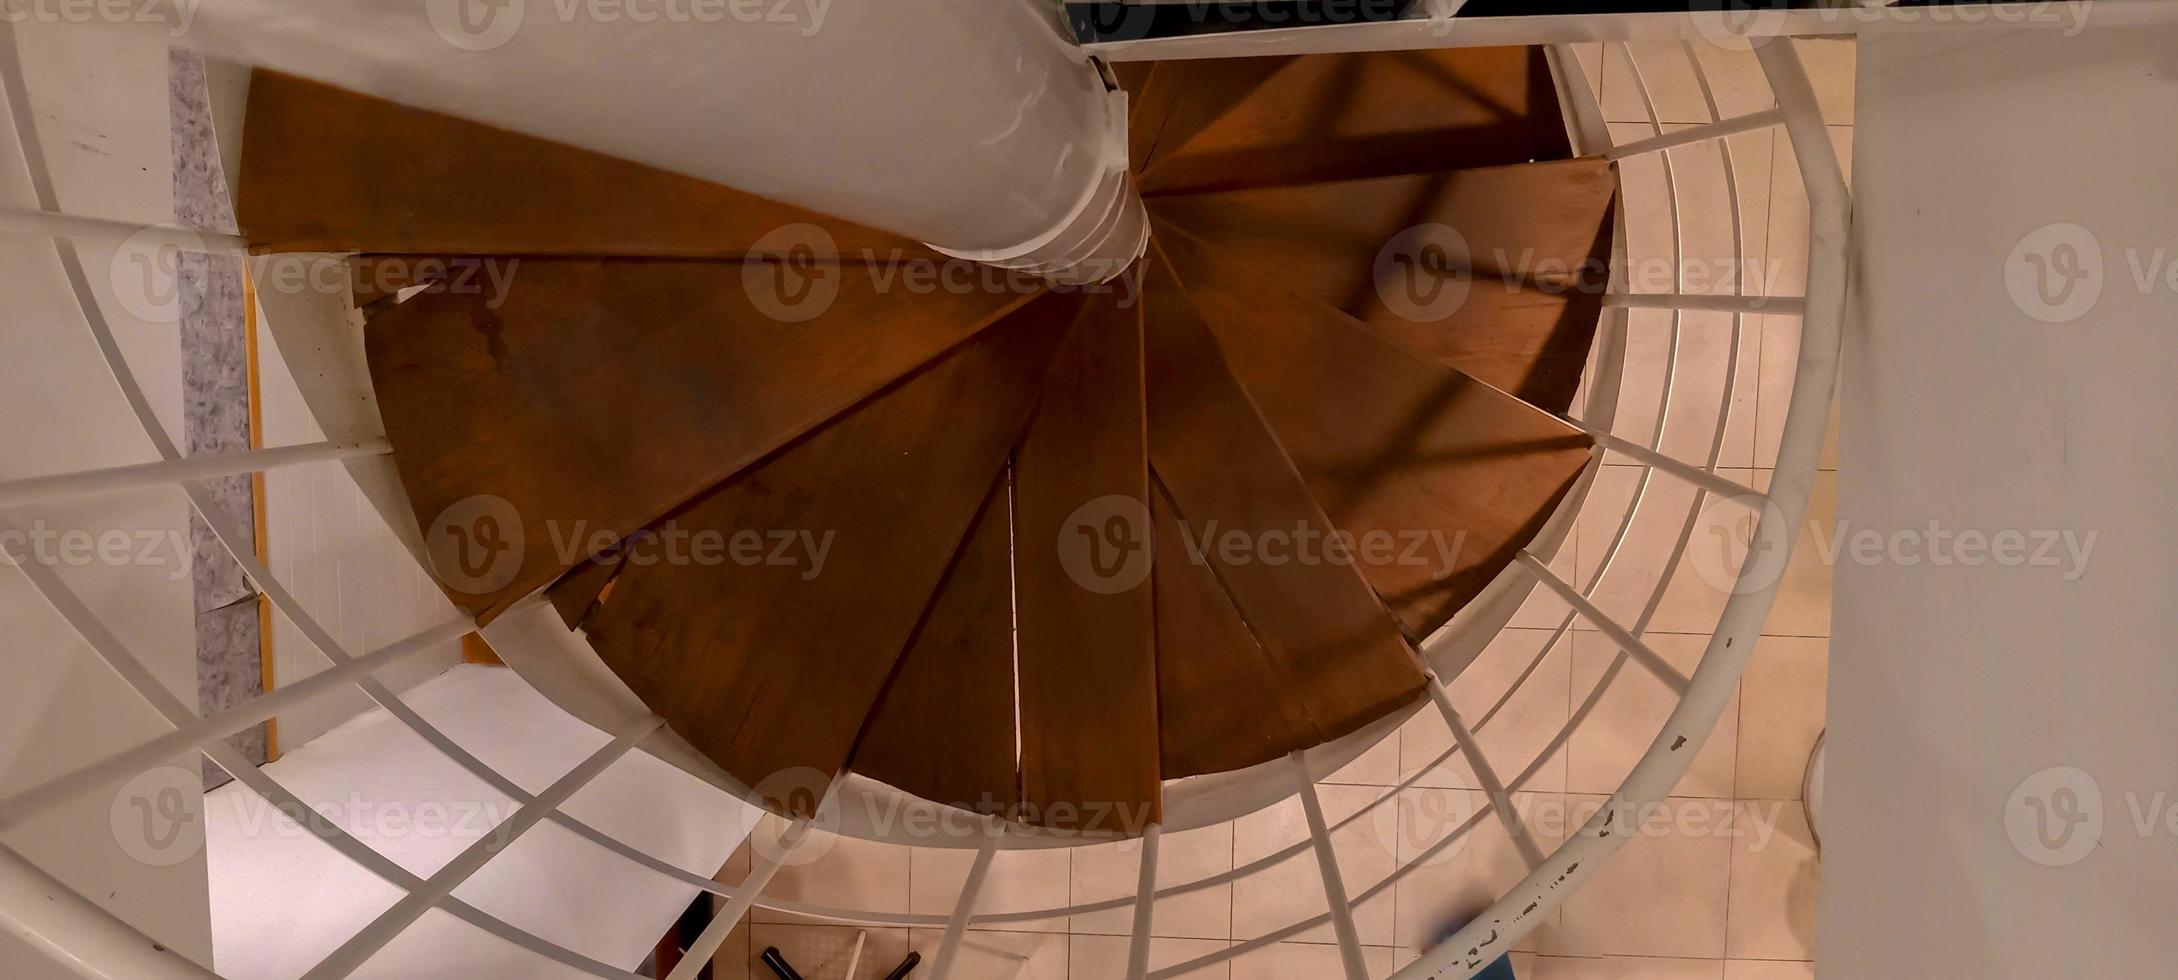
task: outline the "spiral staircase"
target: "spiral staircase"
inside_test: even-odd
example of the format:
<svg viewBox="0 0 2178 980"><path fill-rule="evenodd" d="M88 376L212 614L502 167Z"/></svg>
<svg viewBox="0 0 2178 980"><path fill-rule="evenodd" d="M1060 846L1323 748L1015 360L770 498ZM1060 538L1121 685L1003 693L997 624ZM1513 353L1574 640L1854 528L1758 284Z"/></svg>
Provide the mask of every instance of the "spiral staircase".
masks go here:
<svg viewBox="0 0 2178 980"><path fill-rule="evenodd" d="M180 752L200 751L268 801L301 804L221 740L287 707L353 685L521 807L494 838L424 877L330 827L319 836L406 895L307 975L346 976L428 913L444 913L589 976L632 975L463 903L453 891L511 840L546 821L725 904L675 977L691 975L752 905L838 922L945 929L933 975L947 977L972 926L1131 907L1135 976L1175 976L1328 923L1348 977L1366 977L1350 911L1488 818L1519 843L1529 874L1472 923L1397 974L1471 976L1536 928L1622 844L1609 806L1549 854L1524 829L1508 798L1534 770L1502 777L1444 691L1538 587L1620 647L1588 708L1628 662L1662 677L1679 702L1612 801L1635 806L1665 797L1723 711L1778 585L1756 565L1725 606L1698 670L1683 675L1640 638L1668 575L1639 621L1620 624L1590 599L1626 539L1633 503L1589 582L1569 582L1551 566L1606 456L1700 490L1661 568L1677 567L1710 497L1756 507L1755 547L1782 560L1806 507L1829 409L1844 300L1847 197L1813 92L1787 43L1756 48L1777 108L1724 119L1691 51L1712 121L1623 145L1611 141L1561 18L1430 19L1254 33L1245 44L1193 35L1059 45L1048 84L1084 86L1081 190L1027 236L976 228L936 245L939 208L886 198L890 175L851 176L828 211L822 181L784 167L739 183L664 120L540 117L500 96L422 98L430 72L358 73L347 60L273 49L311 27L237 2L208 46L263 55L249 94L234 238L72 216L55 196L19 64L4 82L37 197L7 219L51 239L101 353L160 461L0 483L11 508L128 487L178 484L229 546L245 538L204 501L204 479L338 458L459 611L447 624L360 656L342 649L246 546L233 557L333 668L255 703L198 718L51 569L19 563L30 585L172 730L0 799L0 828L34 818ZM144 235L213 255L339 254L352 277L331 314L265 289L265 313L329 441L228 457L185 457L154 415L69 245ZM1799 153L1813 215L1805 297L1636 293L1624 284L1616 161L1691 146L1777 125ZM1724 407L1704 461L1662 454L1672 383L1644 440L1616 434L1629 309L1800 314L1802 350L1773 483L1759 494L1716 473ZM1443 717L1492 806L1371 889L1349 894L1331 849L1326 821L1315 784L1420 710ZM372 673L423 648L478 628L532 686L613 740L542 792L527 792L427 724ZM811 828L907 846L857 815L906 806L975 815L975 861L950 916L814 907L763 893ZM772 837L743 882L672 865L559 809L588 780L639 748L773 813ZM1150 971L1145 946L1156 902L1241 878L1311 853L1329 901L1321 916L1192 962ZM207 974L38 867L42 855L7 852L6 921L87 977ZM1139 895L1064 908L992 910L977 902L997 851L1143 838ZM1229 820L1298 795L1312 839L1222 875L1158 886L1158 836ZM643 560L673 541L837 532L822 563ZM502 296L396 271L488 259L521 263ZM1577 29L1696 40L1710 24L1682 14L1596 18ZM1023 192L1016 177L982 187L995 211ZM615 128L647 134L611 153Z"/></svg>

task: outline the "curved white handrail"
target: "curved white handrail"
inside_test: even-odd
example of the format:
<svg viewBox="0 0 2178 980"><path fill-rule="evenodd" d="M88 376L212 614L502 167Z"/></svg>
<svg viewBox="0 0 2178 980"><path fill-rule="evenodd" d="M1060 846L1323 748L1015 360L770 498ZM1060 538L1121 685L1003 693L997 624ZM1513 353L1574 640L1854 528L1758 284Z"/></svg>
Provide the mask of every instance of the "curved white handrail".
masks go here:
<svg viewBox="0 0 2178 980"><path fill-rule="evenodd" d="M1622 814L1662 802L1690 765L1730 699L1782 580L1764 563L1748 563L1726 607L1700 665L1664 727L1605 806L1537 869L1474 921L1394 975L1396 980L1425 977L1468 977L1507 952L1556 908L1630 838L1629 827L1613 823ZM1766 509L1754 529L1756 553L1789 556L1813 490L1838 369L1847 271L1848 193L1813 90L1791 44L1763 44L1755 50L1785 118L1786 129L1799 162L1810 203L1810 250L1798 376L1792 393Z"/></svg>
<svg viewBox="0 0 2178 980"><path fill-rule="evenodd" d="M825 920L877 926L946 926L949 950L957 935L972 927L1137 906L1135 976L1148 972L1138 949L1148 934L1148 914L1155 900L1238 881L1313 849L1330 895L1342 894L1335 855L1326 847L1330 835L1363 819L1459 752L1468 754L1479 774L1490 771L1472 736L1486 727L1568 629L1575 615L1586 615L1625 647L1555 737L1513 779L1499 784L1494 774L1486 776L1491 804L1390 874L1322 915L1237 944L1223 951L1147 975L1167 976L1225 960L1329 922L1338 926L1351 906L1372 899L1457 841L1470 829L1494 814L1518 837L1518 815L1502 812L1510 793L1523 787L1584 721L1620 671L1660 603L1671 574L1686 550L1704 496L1699 492L1641 617L1630 627L1619 627L1583 600L1561 622L1536 660L1527 666L1503 697L1468 730L1438 690L1430 693L1456 734L1454 746L1364 809L1332 825L1323 819L1319 807L1309 807L1311 839L1231 870L1163 888L1153 888L1154 876L1146 869L1138 895L1049 909L983 912L976 909L974 873L953 915L908 915L841 909L759 895L776 862L767 862L740 887L723 886L705 876L666 864L619 840L586 827L559 812L557 805L581 780L531 796L450 741L369 676L374 667L399 659L398 650L381 651L366 658L351 658L300 609L248 550L231 548L239 539L193 482L208 465L221 470L247 464L260 468L317 457L327 451L313 449L288 460L274 453L253 461L185 462L155 416L107 330L66 235L96 233L98 228L57 214L47 181L40 189L45 211L36 227L58 235L53 242L93 335L113 372L118 386L165 462L125 474L61 474L65 488L97 488L118 480L138 481L163 477L182 486L200 513L265 592L336 665L335 679L282 695L281 706L356 682L390 711L457 762L523 802L526 822L553 819L654 871L733 899L727 910L735 919L753 904ZM1730 408L1743 317L1750 305L1703 297L1637 297L1616 293L1599 329L1598 367L1591 377L1583 425L1606 434L1618 402L1618 371L1622 365L1626 306L1657 305L1673 309L1673 340L1653 436L1648 443L1600 443L1577 491L1551 519L1526 559L1507 571L1478 604L1480 614L1458 618L1423 649L1433 666L1463 667L1505 623L1538 580L1538 571L1567 532L1608 445L1630 449L1643 470L1640 484L1607 549L1585 586L1571 591L1567 598L1592 594L1616 563L1632 522L1658 469L1682 478L1711 493L1737 489L1713 483ZM1764 46L1757 53L1777 95L1778 109L1699 127L1700 136L1662 133L1614 150L1604 143L1605 157L1647 152L1661 153L1670 192L1674 256L1684 254L1677 209L1679 189L1668 151L1700 142L1716 142L1723 157L1735 248L1741 244L1742 230L1730 147L1722 138L1750 128L1782 122L1799 156L1811 206L1808 293L1804 302L1801 360L1765 514L1756 527L1757 545L1788 554L1814 482L1837 364L1837 341L1843 306L1847 202L1841 170L1830 148L1811 89L1788 43ZM1778 586L1775 579L1735 593L1726 604L1717 632L1670 719L1602 814L1551 855L1529 851L1535 870L1485 915L1453 939L1428 951L1398 976L1464 976L1496 957L1550 911L1626 838L1611 831L1616 806L1659 801L1685 770L1731 693ZM73 963L86 976L112 975L122 964L138 970L125 975L202 976L202 971L170 955L145 959L131 932L79 896L52 894L50 878L9 877L9 887L0 888L0 926L65 947L83 937L105 937L117 943L109 958ZM1735 323L1723 394L1706 462L1699 467L1652 455L1663 442L1671 405L1684 309L1729 309ZM1171 787L1171 813L1207 822L1234 817L1301 792L1305 804L1312 798L1314 782L1353 758L1406 720L1410 709L1348 738L1256 771L1178 782ZM249 788L278 804L294 801L278 784L238 759L217 740L237 718L261 715L267 704L244 705L225 715L201 721L159 689L139 665L56 580L43 582L35 569L25 568L39 590L91 644L92 648L177 726L177 734L147 745L199 749L230 770ZM424 909L437 905L497 936L595 976L624 978L630 975L499 921L449 897L462 876L480 867L487 853L459 862L458 874L423 882L335 828L318 831L336 849L409 894L401 915L367 930L358 943L383 943ZM24 817L63 795L53 785L86 778L81 770L31 792L0 800L0 826ZM992 851L1001 846L1065 846L1086 842L1009 830L973 843L982 850L977 866L987 868ZM1591 91L1578 79L1579 65L1560 50L1555 62L1578 83L1570 86L1582 120L1600 120ZM0 67L11 67L0 79L12 101L20 98L21 73L12 67L14 35L0 25ZM17 881L32 881L47 896L45 908L25 909ZM1339 928L1340 945L1350 973L1356 968L1358 942L1351 928ZM352 950L320 968L325 976L338 976L368 953ZM19 110L15 115L28 153L39 156L31 117ZM134 750L93 765L100 772L125 770L142 752ZM653 727L654 720L625 731L612 749L625 751ZM1713 119L1717 116L1715 102L1699 64L1687 51ZM1272 767L1284 770L1284 788L1267 790L1263 784ZM1657 115L1636 66L1636 80L1653 123ZM8 851L0 856L10 870L23 859ZM859 791L876 794L890 789L873 783ZM43 160L31 160L35 184ZM571 775L593 775L600 763ZM1184 829L1188 824L1176 821L1166 829ZM207 246L215 250L229 244L221 240ZM1154 858L1145 857L1145 868L1154 869ZM1769 311L1792 312L1787 305ZM726 918L713 929L732 924Z"/></svg>

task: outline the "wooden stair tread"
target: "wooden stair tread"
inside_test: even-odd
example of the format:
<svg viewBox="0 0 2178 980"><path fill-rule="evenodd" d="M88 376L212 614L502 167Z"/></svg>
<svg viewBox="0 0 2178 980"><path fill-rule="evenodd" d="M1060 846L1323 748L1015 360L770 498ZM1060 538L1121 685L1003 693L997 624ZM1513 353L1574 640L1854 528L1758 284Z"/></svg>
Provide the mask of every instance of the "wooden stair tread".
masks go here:
<svg viewBox="0 0 2178 980"><path fill-rule="evenodd" d="M1175 778L1230 771L1269 762L1324 741L1299 693L1298 683L1258 642L1206 559L1193 553L1169 495L1159 484L1151 493L1156 539L1154 582L1156 611L1159 726L1164 776Z"/></svg>
<svg viewBox="0 0 2178 980"><path fill-rule="evenodd" d="M1219 538L1204 550L1228 595L1278 669L1291 679L1321 734L1329 739L1348 733L1419 696L1424 678L1414 655L1381 602L1352 565L1327 562L1263 562L1261 542L1303 531L1322 541L1334 528L1229 369L1216 341L1174 279L1154 240L1144 299L1153 312L1146 333L1151 465L1191 525L1182 531ZM1221 541L1231 534L1246 542L1247 561L1227 561Z"/></svg>
<svg viewBox="0 0 2178 980"><path fill-rule="evenodd" d="M1571 156L1571 151L1547 63L1538 47L1495 47L1158 62L1134 94L1136 128L1148 131L1136 146L1141 191L1148 197L1248 187L1280 186L1400 174L1428 173Z"/></svg>
<svg viewBox="0 0 2178 980"><path fill-rule="evenodd" d="M930 254L915 241L695 178L260 68L252 73L237 194L238 225L254 246L276 252L361 252L425 254L740 257L774 230L798 225L822 230L822 236L803 235L823 258Z"/></svg>
<svg viewBox="0 0 2178 980"><path fill-rule="evenodd" d="M1140 832L1159 819L1160 775L1151 565L1141 303L1123 306L1109 293L1092 297L1053 364L1015 459L1015 565L1024 814L1037 824L1064 829Z"/></svg>
<svg viewBox="0 0 2178 980"><path fill-rule="evenodd" d="M1617 175L1601 160L1573 160L1540 49L1501 48L1169 62L1121 68L1134 104L1129 150L1156 229L1140 295L890 289L901 262L933 257L915 242L695 179L263 71L252 90L240 209L246 235L268 249L346 252L369 280L366 349L403 483L428 532L441 515L496 498L518 549L506 579L450 592L483 622L539 589L640 699L778 813L809 816L812 786L848 769L938 803L1055 828L1137 833L1160 818L1163 780L1254 767L1354 732L1421 697L1427 680L1413 646L1476 596L1538 529L1588 461L1590 441L1563 421L1593 339L1601 288L1582 268L1608 259ZM1458 308L1420 319L1378 290L1386 244L1419 224L1459 229L1452 269L1467 289ZM744 532L825 541L821 570L802 543L797 562L588 559L599 543ZM519 259L506 291L437 289L397 302L420 256ZM817 313L778 295L787 282L835 291ZM1392 555L1338 553L1340 538L1391 541Z"/></svg>
<svg viewBox="0 0 2178 980"><path fill-rule="evenodd" d="M871 712L1020 434L1041 379L1077 306L1070 297L1045 296L1025 315L1010 319L671 517L681 530L830 535L826 564L630 562L593 618L589 639L607 665L689 742L735 776L757 787L784 774L832 776L843 770ZM767 798L774 808L806 817L804 800Z"/></svg>
<svg viewBox="0 0 2178 980"><path fill-rule="evenodd" d="M485 621L589 555L592 537L624 538L1031 301L1029 296L975 292L902 296L879 290L868 276L838 270L839 292L823 316L805 323L784 322L744 289L743 266L710 262L543 259L525 262L503 299L473 293L427 292L379 314L366 327L367 356L402 481L425 529L459 502L490 495L508 501L523 533L519 569L503 581L468 581L454 591L456 603Z"/></svg>
<svg viewBox="0 0 2178 980"><path fill-rule="evenodd" d="M1016 757L1015 682L1012 591L1011 490L1004 473L992 487L860 739L850 765L855 771L929 800L988 815L1012 814L1019 799L1019 765Z"/></svg>
<svg viewBox="0 0 2178 980"><path fill-rule="evenodd" d="M1485 587L1537 531L1587 462L1592 441L1573 427L1485 384L1411 354L1331 307L1283 292L1270 280L1248 274L1182 232L1161 235L1161 250L1195 310L1222 344L1225 359L1332 523L1357 541L1354 566L1391 607L1412 640L1425 639Z"/></svg>
<svg viewBox="0 0 2178 980"><path fill-rule="evenodd" d="M1610 165L1595 157L1442 173L1161 198L1151 203L1153 218L1198 238L1223 261L1253 269L1297 296L1344 311L1418 351L1552 412L1569 407L1594 337L1609 257L1617 180ZM1387 300L1386 291L1403 289L1415 273L1404 254L1430 243L1408 230L1438 224L1456 231L1466 250L1450 259L1465 285L1447 301Z"/></svg>

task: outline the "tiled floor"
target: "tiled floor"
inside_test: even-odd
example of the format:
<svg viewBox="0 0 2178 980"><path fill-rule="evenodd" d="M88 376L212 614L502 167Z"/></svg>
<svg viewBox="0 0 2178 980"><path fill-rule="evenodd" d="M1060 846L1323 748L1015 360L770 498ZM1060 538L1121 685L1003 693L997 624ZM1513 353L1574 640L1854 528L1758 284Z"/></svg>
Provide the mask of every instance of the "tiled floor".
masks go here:
<svg viewBox="0 0 2178 980"><path fill-rule="evenodd" d="M1819 529L1804 535L1737 697L1668 806L1640 817L1641 834L1515 954L1519 975L1540 980L1789 980L1810 977L1818 869L1800 801L1803 768L1823 720L1830 592ZM1567 607L1540 594L1449 690L1495 768L1514 785L1517 809L1546 849L1590 816L1652 738L1674 701L1664 684L1582 623L1550 644ZM1793 155L1782 134L1764 130L1731 139L1731 191L1718 150L1708 143L1670 151L1671 174L1656 155L1623 166L1631 263L1660 281L1634 281L1636 291L1799 293L1808 217ZM1466 822L1476 824L1459 842L1426 858L1412 875L1360 902L1355 917L1373 976L1407 963L1450 917L1479 908L1520 878L1524 865L1500 824L1476 817L1483 799L1465 761L1454 757L1387 806L1333 836L1348 891L1359 897ZM1766 487L1791 387L1797 317L1747 316L1734 357L1732 316L1694 313L1683 320L1662 449L1688 461L1716 456L1730 478ZM1641 622L1655 651L1681 671L1697 662L1741 558L1725 543L1744 528L1734 504L1710 500L1687 557L1651 609L1659 564L1688 518L1693 492L1662 476L1650 483L1596 603L1623 623ZM1324 900L1312 857L1306 851L1263 874L1158 903L1151 967L1180 964L1321 913ZM971 859L968 851L909 851L843 841L818 862L781 873L772 894L845 906L944 915ZM1130 913L1118 910L972 933L957 975L1092 980L1124 976ZM1131 894L1141 847L1128 842L1069 851L1005 852L994 867L984 909L1046 908ZM1224 826L1171 835L1161 843L1160 883L1197 880L1306 839L1301 809L1291 801ZM1321 787L1328 818L1337 822L1438 758L1452 743L1437 713L1425 712ZM720 952L720 977L748 977L752 953L777 945L812 980L840 978L857 931L759 911ZM1658 397L1673 348L1670 313L1636 312L1629 331L1629 366L1615 429L1630 440L1654 438ZM1584 584L1604 562L1642 471L1610 464L1556 568ZM1240 980L1339 976L1338 954L1327 926L1189 975ZM1634 45L1633 54L1666 127L1710 118L1677 45ZM1853 50L1844 42L1800 42L1840 154L1850 154ZM1619 141L1653 133L1624 57L1592 48L1583 53ZM1768 92L1751 54L1696 45L1725 115L1765 108ZM871 930L858 977L881 977L911 948L934 958L940 930ZM1551 741L1608 672L1616 675L1569 740L1552 750ZM1809 527L1833 524L1835 473L1820 478ZM1733 379L1732 424L1714 438L1726 377ZM1676 262L1666 181L1680 187ZM1524 683L1499 704L1511 683L1533 665ZM1741 207L1736 225L1726 204L1735 192Z"/></svg>

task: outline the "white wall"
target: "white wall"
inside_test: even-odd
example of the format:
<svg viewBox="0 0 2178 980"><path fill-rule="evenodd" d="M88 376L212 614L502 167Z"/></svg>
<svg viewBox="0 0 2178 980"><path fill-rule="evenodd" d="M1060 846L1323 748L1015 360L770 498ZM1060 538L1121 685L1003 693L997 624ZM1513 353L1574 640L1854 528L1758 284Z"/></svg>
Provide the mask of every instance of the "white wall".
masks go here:
<svg viewBox="0 0 2178 980"><path fill-rule="evenodd" d="M457 611L356 485L348 469L336 462L276 470L265 475L266 543L269 569L351 656L358 656L454 619ZM327 438L305 404L271 334L267 316L258 317L261 399L265 446L299 445ZM277 720L278 744L283 752L299 747L374 706L359 690L351 689L280 714ZM326 668L330 662L285 617L275 617L271 638L275 688L292 685ZM460 643L449 641L435 652L379 672L376 678L398 693L460 662Z"/></svg>
<svg viewBox="0 0 2178 980"><path fill-rule="evenodd" d="M163 35L24 23L14 25L30 100L63 209L146 223L172 221L166 47ZM49 243L0 238L0 479L151 461L157 457L97 353ZM0 839L85 896L172 948L205 963L211 957L195 757L142 783L106 788L3 835ZM0 569L0 796L25 788L162 732L167 728L34 593L20 572ZM97 561L56 569L62 578L175 695L191 706L198 700L185 497L175 490L159 489L13 511L0 516L22 529L94 533L119 529L154 547L149 560ZM148 294L107 247L80 250L90 283L155 410L170 432L180 432L180 351L171 298ZM0 200L14 207L37 207L13 126L0 126ZM0 977L50 977L58 968L0 938ZM158 799L157 786L172 787L185 807L180 822L155 813L148 835L130 801Z"/></svg>
<svg viewBox="0 0 2178 980"><path fill-rule="evenodd" d="M2004 532L2096 538L2083 566L2059 549L2056 564L1860 562L1847 550L1837 565L1818 972L1825 977L2157 977L2178 975L2171 911L2178 903L2178 710L2178 572L2178 437L2178 181L2178 29L2117 25L2068 38L2056 31L1916 33L1861 41L1855 165L1860 322L1849 332L1843 385L1838 517L1849 533ZM2075 319L2062 278L2035 276L2050 269L2099 270L2099 300L2086 305L2091 278L2072 283L2082 314ZM2160 274L2143 288L2136 268Z"/></svg>
<svg viewBox="0 0 2178 980"><path fill-rule="evenodd" d="M232 980L297 977L399 898L399 893L231 784L206 796L206 816L217 969ZM351 720L264 769L339 825L418 876L428 876L513 811L510 800L445 759L381 710ZM586 955L633 970L696 894L547 822L527 833L455 893L465 901ZM406 699L421 715L530 792L540 791L610 740L605 734L563 713L506 668L461 666L416 688ZM708 876L721 867L753 826L760 813L645 753L624 756L569 802L567 812L672 864ZM427 976L517 980L586 976L479 932L447 914L434 912L375 957L356 976L405 980Z"/></svg>
<svg viewBox="0 0 2178 980"><path fill-rule="evenodd" d="M457 612L358 487L349 467L330 463L283 469L264 474L265 544L270 571L353 657L450 620ZM255 326L259 357L259 394L264 446L316 443L330 438L299 388L287 357L294 353L274 336L273 317L294 316L324 321L289 326L306 335L319 329L359 337L361 328L342 296L312 292L260 299ZM250 68L214 59L207 62L211 106L229 186L237 187ZM374 706L361 692L351 689L284 713L277 718L278 744L283 750L298 747ZM287 618L275 616L270 636L274 688L291 685L328 667L328 661ZM460 661L459 642L447 642L435 652L379 672L377 679L401 692ZM362 435L383 437L382 426L371 420ZM360 433L344 427L336 438L357 439Z"/></svg>

